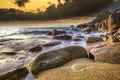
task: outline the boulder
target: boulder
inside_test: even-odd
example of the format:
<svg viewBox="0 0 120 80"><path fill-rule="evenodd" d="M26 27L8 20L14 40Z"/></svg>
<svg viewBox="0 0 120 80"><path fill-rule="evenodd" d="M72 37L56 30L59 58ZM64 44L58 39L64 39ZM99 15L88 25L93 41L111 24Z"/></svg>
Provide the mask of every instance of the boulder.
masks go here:
<svg viewBox="0 0 120 80"><path fill-rule="evenodd" d="M81 41L81 39L79 38L76 38L72 40L76 41Z"/></svg>
<svg viewBox="0 0 120 80"><path fill-rule="evenodd" d="M0 75L0 80L25 80L25 78L29 72L26 68L27 67L23 67L21 68L20 68L13 70L9 72L3 73L5 74Z"/></svg>
<svg viewBox="0 0 120 80"><path fill-rule="evenodd" d="M87 39L86 37L86 42L89 43L91 43L103 41L103 39L99 37L88 37Z"/></svg>
<svg viewBox="0 0 120 80"><path fill-rule="evenodd" d="M120 43L118 42L114 43L108 44L105 46L101 47L97 47L95 48L90 51L91 54L94 55L95 61L102 62L111 63L115 63L120 64Z"/></svg>
<svg viewBox="0 0 120 80"><path fill-rule="evenodd" d="M55 42L51 42L46 44L41 45L44 47L48 47L55 46L61 44L61 42L57 42L59 41Z"/></svg>
<svg viewBox="0 0 120 80"><path fill-rule="evenodd" d="M100 35L101 38L105 41L109 40L108 39L108 36L106 35Z"/></svg>
<svg viewBox="0 0 120 80"><path fill-rule="evenodd" d="M89 34L90 34L92 30L90 30L92 29L88 27L84 29L84 32L88 33Z"/></svg>
<svg viewBox="0 0 120 80"><path fill-rule="evenodd" d="M107 41L107 43L109 43L120 42L120 41L117 37L113 36L110 36Z"/></svg>
<svg viewBox="0 0 120 80"><path fill-rule="evenodd" d="M11 55L12 56L17 54L17 52L3 52L0 54Z"/></svg>
<svg viewBox="0 0 120 80"><path fill-rule="evenodd" d="M120 65L115 64L103 63L97 63L92 60L88 59L78 59L76 60L70 61L70 62L60 67L54 69L48 70L40 74L38 78L36 79L39 80L118 80L120 79L119 75L120 77L120 72L119 68L120 70Z"/></svg>
<svg viewBox="0 0 120 80"><path fill-rule="evenodd" d="M77 36L74 38L84 38L86 37L79 35L81 36Z"/></svg>
<svg viewBox="0 0 120 80"><path fill-rule="evenodd" d="M65 34L66 35L59 35L53 36L53 39L64 40L71 40L73 38L69 35Z"/></svg>
<svg viewBox="0 0 120 80"><path fill-rule="evenodd" d="M62 65L74 59L79 58L87 58L87 52L83 47L77 46L71 46L67 47L56 50L46 52L39 55L34 59L31 61L29 67L30 65L30 69L34 76L36 76L41 72L45 70L57 67Z"/></svg>
<svg viewBox="0 0 120 80"><path fill-rule="evenodd" d="M38 52L42 50L42 47L39 45L35 46L32 48L28 50L31 52Z"/></svg>
<svg viewBox="0 0 120 80"><path fill-rule="evenodd" d="M48 35L52 35L53 36L62 34L66 34L66 32L64 31L59 31L55 29L55 30L52 31L48 33Z"/></svg>

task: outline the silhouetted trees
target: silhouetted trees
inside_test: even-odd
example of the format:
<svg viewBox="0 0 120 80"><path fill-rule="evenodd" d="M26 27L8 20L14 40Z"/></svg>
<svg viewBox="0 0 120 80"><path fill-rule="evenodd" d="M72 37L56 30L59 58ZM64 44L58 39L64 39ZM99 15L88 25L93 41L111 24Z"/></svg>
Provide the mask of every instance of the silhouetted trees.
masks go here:
<svg viewBox="0 0 120 80"><path fill-rule="evenodd" d="M37 9L38 13L24 12L19 10L13 9L0 9L0 20L43 20L54 19L65 18L70 17L81 16L85 16L89 14L97 11L104 8L113 3L114 3L114 0L64 0L65 2L66 3L61 3L61 0L56 0L58 1L58 5L57 6L54 4L50 2L48 3L49 7L47 7L45 12L40 12L40 9L39 8ZM28 4L29 0L15 0L15 4L16 4L20 7L24 7L27 2Z"/></svg>
<svg viewBox="0 0 120 80"><path fill-rule="evenodd" d="M29 0L15 0L15 4L16 4L20 7L24 7L25 5L25 4L29 2Z"/></svg>

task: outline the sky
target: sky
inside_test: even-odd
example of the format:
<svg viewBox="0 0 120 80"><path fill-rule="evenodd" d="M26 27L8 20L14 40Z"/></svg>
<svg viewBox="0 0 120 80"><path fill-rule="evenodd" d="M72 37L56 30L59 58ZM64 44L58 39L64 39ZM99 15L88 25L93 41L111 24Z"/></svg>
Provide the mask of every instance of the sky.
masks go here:
<svg viewBox="0 0 120 80"><path fill-rule="evenodd" d="M14 0L1 0L0 3L0 8L15 8L20 9L26 11L38 10L36 9L39 8L40 8L42 12L43 11L47 8L45 7L48 7L48 2L49 2L53 3L58 4L57 0L30 0L30 2L26 4L25 8L20 8L16 5L14 4Z"/></svg>

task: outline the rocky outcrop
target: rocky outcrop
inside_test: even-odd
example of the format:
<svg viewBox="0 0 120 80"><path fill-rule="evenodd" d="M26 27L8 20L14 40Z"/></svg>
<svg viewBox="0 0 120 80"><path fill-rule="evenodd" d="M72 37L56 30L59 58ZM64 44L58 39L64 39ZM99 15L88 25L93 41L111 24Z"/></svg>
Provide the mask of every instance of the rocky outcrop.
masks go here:
<svg viewBox="0 0 120 80"><path fill-rule="evenodd" d="M119 10L117 11L116 11L112 13L105 19L100 23L99 22L98 29L100 31L106 32L105 31L112 33L110 34L115 34L118 30L120 27L120 10Z"/></svg>
<svg viewBox="0 0 120 80"><path fill-rule="evenodd" d="M72 38L72 36L66 34L64 35L59 35L53 36L53 39L64 40L71 40Z"/></svg>
<svg viewBox="0 0 120 80"><path fill-rule="evenodd" d="M108 20L108 31L111 31L119 28L120 26L120 12L113 12L113 13L109 15Z"/></svg>
<svg viewBox="0 0 120 80"><path fill-rule="evenodd" d="M103 39L99 37L88 37L87 39L86 37L86 42L89 43L91 43L103 41Z"/></svg>
<svg viewBox="0 0 120 80"><path fill-rule="evenodd" d="M32 72L34 76L36 76L42 71L53 68L60 66L74 59L79 58L87 58L87 52L83 47L77 46L70 46L68 47L67 47L56 50L46 52L39 55L33 60L31 61L30 66L31 72Z"/></svg>
<svg viewBox="0 0 120 80"><path fill-rule="evenodd" d="M102 62L111 63L115 63L120 64L120 50L119 52L120 47L120 43L119 42L117 43L118 42L109 44L99 47L93 48L90 52L93 56L94 54L95 61Z"/></svg>
<svg viewBox="0 0 120 80"><path fill-rule="evenodd" d="M21 68L20 68L13 70L9 72L3 73L5 74L0 75L0 80L25 80L25 78L29 72L26 68L27 67L23 67Z"/></svg>

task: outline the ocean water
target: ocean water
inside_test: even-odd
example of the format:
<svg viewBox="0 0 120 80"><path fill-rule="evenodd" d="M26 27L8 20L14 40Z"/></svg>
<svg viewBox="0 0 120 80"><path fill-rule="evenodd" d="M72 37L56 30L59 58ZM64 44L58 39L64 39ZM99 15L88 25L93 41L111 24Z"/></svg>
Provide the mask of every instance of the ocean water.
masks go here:
<svg viewBox="0 0 120 80"><path fill-rule="evenodd" d="M10 25L10 27L7 23L6 25L0 24L0 51L4 51L8 50L9 52L9 47L14 49L14 48L18 50L19 50L20 53L22 52L26 54L18 54L15 56L17 56L16 58L8 56L7 57L3 55L0 56L1 60L0 58L0 72L4 72L2 71L5 70L10 69L15 67L12 66L20 65L17 63L21 63L26 62L23 64L26 64L35 56L47 51L52 50L58 49L61 48L68 46L77 45L77 46L81 46L85 47L89 45L95 45L93 44L87 44L85 40L85 39L90 36L95 36L97 37L102 34L106 34L104 33L92 32L91 34L87 34L82 31L83 30L76 31L72 30L70 26L57 26L49 27L51 26L45 27L41 27L37 26L39 25L35 26L29 24L29 27L27 24L27 26L23 24L20 25L19 23L19 27L17 23L17 25ZM72 39L70 40L65 41L63 40L56 40L51 37L53 36L47 35L47 34L55 29L63 31L64 31L68 32L66 33L72 36ZM48 47L44 47L42 51L40 53L36 53L26 52L28 51L24 50L29 48L35 44L46 44L51 42L60 42L60 44L58 45ZM25 80L35 80L31 73L29 73ZM81 40L75 41L74 38L75 40L77 36L84 36L85 38L83 38L79 39ZM15 60L18 59L20 57L26 57L26 59L20 60ZM12 63L16 63L17 64L12 64ZM3 59L1 58L6 57ZM21 26L22 25L22 28ZM21 62L22 61L24 62ZM8 66L9 65L11 66Z"/></svg>

